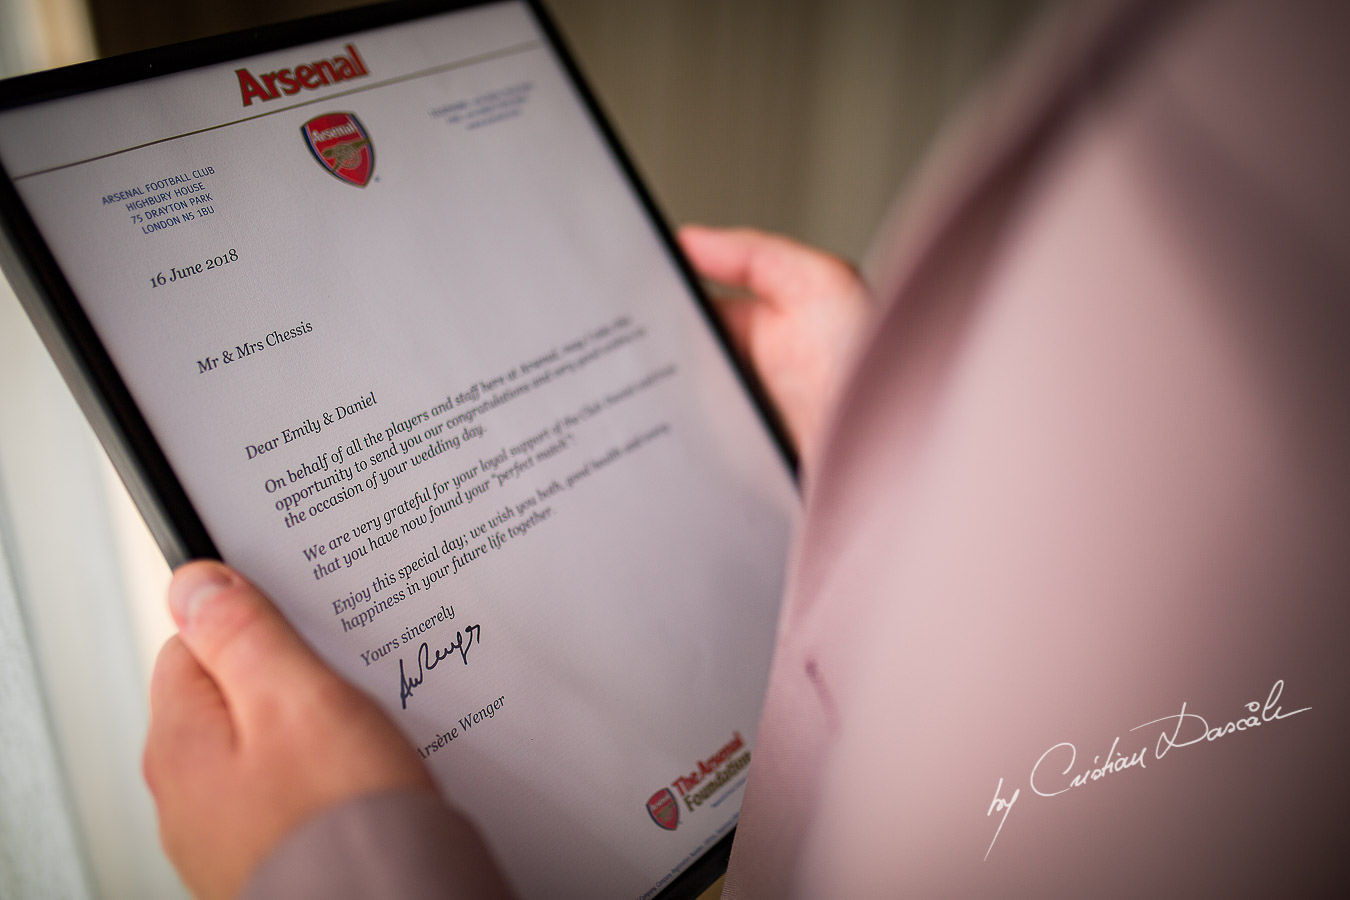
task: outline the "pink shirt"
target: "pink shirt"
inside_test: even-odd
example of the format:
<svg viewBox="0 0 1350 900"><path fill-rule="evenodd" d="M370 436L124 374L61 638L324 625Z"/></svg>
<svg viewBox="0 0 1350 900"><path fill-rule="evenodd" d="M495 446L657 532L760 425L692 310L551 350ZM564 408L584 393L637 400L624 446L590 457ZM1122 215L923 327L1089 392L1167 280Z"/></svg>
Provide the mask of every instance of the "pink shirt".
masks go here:
<svg viewBox="0 0 1350 900"><path fill-rule="evenodd" d="M1350 793L1343 763L1350 695L1350 202L1350 6L1334 3L1099 3L1058 21L947 147L899 226L883 239L887 307L845 387L816 471L807 473L806 509L771 684L727 884L727 897L1290 895L1340 874Z"/></svg>

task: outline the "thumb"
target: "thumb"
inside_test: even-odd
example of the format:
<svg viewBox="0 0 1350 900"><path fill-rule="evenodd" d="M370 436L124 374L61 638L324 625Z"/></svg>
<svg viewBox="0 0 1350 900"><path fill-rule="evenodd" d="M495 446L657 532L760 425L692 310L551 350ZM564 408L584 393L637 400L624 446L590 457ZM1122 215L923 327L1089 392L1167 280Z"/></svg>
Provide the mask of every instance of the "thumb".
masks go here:
<svg viewBox="0 0 1350 900"><path fill-rule="evenodd" d="M218 687L228 706L235 711L246 729L252 713L262 707L275 708L276 702L291 694L295 685L335 678L269 600L239 573L216 561L202 560L186 564L175 571L169 590L169 603L184 645Z"/></svg>

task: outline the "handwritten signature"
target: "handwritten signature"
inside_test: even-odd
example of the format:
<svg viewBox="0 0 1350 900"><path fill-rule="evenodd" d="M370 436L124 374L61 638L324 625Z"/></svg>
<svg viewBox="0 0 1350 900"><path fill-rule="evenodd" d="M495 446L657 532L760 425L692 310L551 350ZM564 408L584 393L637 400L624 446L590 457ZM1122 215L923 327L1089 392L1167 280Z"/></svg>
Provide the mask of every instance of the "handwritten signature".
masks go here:
<svg viewBox="0 0 1350 900"><path fill-rule="evenodd" d="M422 684L426 677L425 673L435 668L442 661L453 656L457 653L463 664L467 666L468 651L473 646L481 642L481 625L467 625L463 632L456 631L454 642L443 648L432 650L426 641L421 644L416 654L417 674L410 678L406 673L403 658L399 662L400 686L400 696L403 710L407 708L407 704L415 689Z"/></svg>
<svg viewBox="0 0 1350 900"><path fill-rule="evenodd" d="M1285 682L1281 679L1274 683L1265 701L1248 701L1244 707L1249 714L1220 725L1211 726L1206 718L1188 709L1184 700L1178 713L1151 720L1130 728L1130 733L1160 724L1164 726L1152 748L1146 745L1132 752L1119 752L1121 738L1117 735L1105 756L1094 756L1092 762L1069 777L1078 768L1078 749L1072 742L1060 742L1047 749L1033 766L1027 783L1032 792L1041 797L1052 797L1131 768L1147 768L1148 759L1161 760L1171 750L1219 740L1234 733L1246 731L1309 711L1311 706L1285 712L1280 704ZM1021 788L1014 789L1010 797L1003 796L1004 779L1000 778L985 816L1003 813L984 858L988 859L1009 814L1021 795Z"/></svg>

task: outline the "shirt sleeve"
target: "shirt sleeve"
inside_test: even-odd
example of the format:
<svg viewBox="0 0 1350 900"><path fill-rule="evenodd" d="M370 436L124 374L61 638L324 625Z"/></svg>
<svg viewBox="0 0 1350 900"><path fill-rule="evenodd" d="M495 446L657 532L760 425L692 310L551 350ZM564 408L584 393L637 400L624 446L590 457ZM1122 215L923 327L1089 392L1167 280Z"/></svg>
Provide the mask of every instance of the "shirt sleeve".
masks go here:
<svg viewBox="0 0 1350 900"><path fill-rule="evenodd" d="M384 896L413 900L436 898L508 898L512 896L493 856L474 827L436 795L417 791L393 791L367 795L347 802L309 820L284 840L254 873L241 896L243 900L324 898L330 900Z"/></svg>

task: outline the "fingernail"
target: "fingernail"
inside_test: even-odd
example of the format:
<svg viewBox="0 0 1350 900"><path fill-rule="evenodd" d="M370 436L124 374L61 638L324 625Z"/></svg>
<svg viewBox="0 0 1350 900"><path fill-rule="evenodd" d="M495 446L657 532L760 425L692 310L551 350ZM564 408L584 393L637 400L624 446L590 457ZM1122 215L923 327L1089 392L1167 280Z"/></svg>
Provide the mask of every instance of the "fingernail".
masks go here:
<svg viewBox="0 0 1350 900"><path fill-rule="evenodd" d="M220 563L210 562L193 564L178 571L171 582L169 594L170 609L180 629L193 620L202 606L232 584L231 571Z"/></svg>

